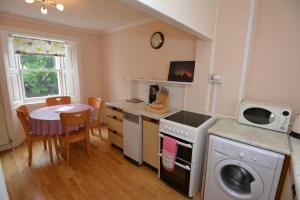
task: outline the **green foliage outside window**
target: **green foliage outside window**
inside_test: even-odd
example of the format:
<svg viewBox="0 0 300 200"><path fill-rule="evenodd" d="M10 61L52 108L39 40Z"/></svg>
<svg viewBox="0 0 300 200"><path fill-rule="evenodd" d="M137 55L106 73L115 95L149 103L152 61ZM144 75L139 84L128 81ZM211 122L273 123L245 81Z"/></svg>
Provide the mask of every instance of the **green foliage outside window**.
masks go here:
<svg viewBox="0 0 300 200"><path fill-rule="evenodd" d="M23 77L25 90L25 94L26 98L46 96L53 95L59 95L58 80L58 75L55 69L55 57L51 56L35 55L25 55L20 55L20 61L22 66L24 70L23 73Z"/></svg>

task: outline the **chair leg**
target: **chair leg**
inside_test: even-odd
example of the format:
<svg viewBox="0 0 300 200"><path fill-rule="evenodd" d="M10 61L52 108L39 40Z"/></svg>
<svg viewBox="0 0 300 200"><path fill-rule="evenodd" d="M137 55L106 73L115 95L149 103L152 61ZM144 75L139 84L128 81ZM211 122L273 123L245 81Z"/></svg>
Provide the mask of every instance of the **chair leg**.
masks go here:
<svg viewBox="0 0 300 200"><path fill-rule="evenodd" d="M53 158L52 145L52 141L50 135L48 139L48 144L50 157L50 161L53 162Z"/></svg>
<svg viewBox="0 0 300 200"><path fill-rule="evenodd" d="M56 137L59 137L55 135L54 137L53 135L53 141L55 149L57 159L59 159L59 153L60 153L58 144L57 140L58 138Z"/></svg>
<svg viewBox="0 0 300 200"><path fill-rule="evenodd" d="M44 150L47 150L47 143L46 145L47 140L45 140L43 141L44 145Z"/></svg>
<svg viewBox="0 0 300 200"><path fill-rule="evenodd" d="M67 163L69 166L70 158L70 146L69 142L66 142L67 158Z"/></svg>
<svg viewBox="0 0 300 200"><path fill-rule="evenodd" d="M91 132L92 135L95 136L94 129L95 128L90 128Z"/></svg>
<svg viewBox="0 0 300 200"><path fill-rule="evenodd" d="M60 150L61 155L63 151L62 137L58 136L59 144Z"/></svg>
<svg viewBox="0 0 300 200"><path fill-rule="evenodd" d="M101 129L101 125L98 126L98 127L100 138L103 140L104 139L102 135Z"/></svg>
<svg viewBox="0 0 300 200"><path fill-rule="evenodd" d="M91 154L90 151L90 145L89 138L86 138L85 142L85 146L87 153L87 154L89 158Z"/></svg>
<svg viewBox="0 0 300 200"><path fill-rule="evenodd" d="M31 166L32 162L32 142L30 141L31 142L27 142L28 148L28 166Z"/></svg>

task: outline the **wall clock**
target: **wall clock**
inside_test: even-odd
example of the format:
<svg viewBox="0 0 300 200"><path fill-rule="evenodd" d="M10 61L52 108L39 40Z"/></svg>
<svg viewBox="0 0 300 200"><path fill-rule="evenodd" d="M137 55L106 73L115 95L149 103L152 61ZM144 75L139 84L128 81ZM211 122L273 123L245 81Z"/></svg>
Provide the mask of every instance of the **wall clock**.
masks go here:
<svg viewBox="0 0 300 200"><path fill-rule="evenodd" d="M161 48L164 42L164 35L160 32L156 32L154 33L153 33L150 39L150 43L151 45L154 49L158 49Z"/></svg>

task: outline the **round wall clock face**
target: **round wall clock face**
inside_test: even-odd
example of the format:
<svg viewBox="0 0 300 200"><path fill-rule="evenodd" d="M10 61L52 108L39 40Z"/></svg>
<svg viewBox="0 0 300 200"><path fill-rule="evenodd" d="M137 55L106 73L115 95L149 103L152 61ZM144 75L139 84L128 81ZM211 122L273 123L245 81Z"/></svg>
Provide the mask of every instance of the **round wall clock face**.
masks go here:
<svg viewBox="0 0 300 200"><path fill-rule="evenodd" d="M153 33L150 40L151 46L155 49L159 49L161 46L162 48L162 46L164 42L164 35L160 32L157 32Z"/></svg>

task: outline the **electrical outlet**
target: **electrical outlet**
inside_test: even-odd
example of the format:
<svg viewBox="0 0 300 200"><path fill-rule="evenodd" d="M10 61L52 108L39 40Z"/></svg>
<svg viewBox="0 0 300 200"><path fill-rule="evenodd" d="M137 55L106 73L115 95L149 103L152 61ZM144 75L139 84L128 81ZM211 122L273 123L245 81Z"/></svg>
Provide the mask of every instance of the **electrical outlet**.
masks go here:
<svg viewBox="0 0 300 200"><path fill-rule="evenodd" d="M209 74L209 83L216 84L221 84L221 75L219 74Z"/></svg>

